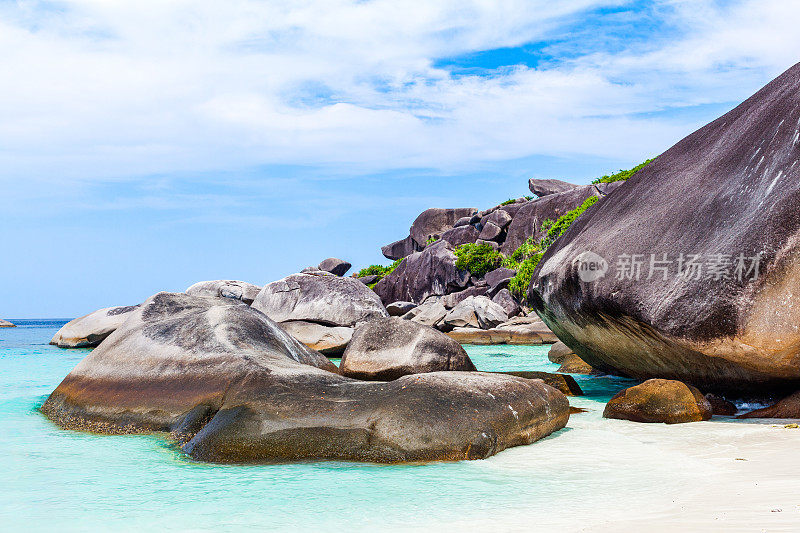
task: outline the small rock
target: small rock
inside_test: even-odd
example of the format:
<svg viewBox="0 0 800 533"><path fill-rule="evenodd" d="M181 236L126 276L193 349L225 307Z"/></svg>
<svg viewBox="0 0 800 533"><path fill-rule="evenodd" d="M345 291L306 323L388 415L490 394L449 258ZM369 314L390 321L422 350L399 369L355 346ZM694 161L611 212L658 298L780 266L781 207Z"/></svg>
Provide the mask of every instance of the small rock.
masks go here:
<svg viewBox="0 0 800 533"><path fill-rule="evenodd" d="M560 341L553 343L548 353L548 358L551 362L559 365L563 363L565 359L568 355L574 355L573 350Z"/></svg>
<svg viewBox="0 0 800 533"><path fill-rule="evenodd" d="M529 188L532 193L539 197L565 192L580 187L578 186L564 181L553 179L537 179L531 178L529 181Z"/></svg>
<svg viewBox="0 0 800 533"><path fill-rule="evenodd" d="M478 237L479 240L484 241L496 241L502 235L503 229L491 222L487 222L483 227Z"/></svg>
<svg viewBox="0 0 800 533"><path fill-rule="evenodd" d="M337 258L328 258L321 262L318 267L319 270L329 272L337 276L344 276L346 272L353 266L348 262Z"/></svg>
<svg viewBox="0 0 800 533"><path fill-rule="evenodd" d="M582 374L590 375L596 372L594 368L574 353L571 353L564 356L560 368L556 371L561 373Z"/></svg>
<svg viewBox="0 0 800 533"><path fill-rule="evenodd" d="M709 393L704 396L706 398L711 406L714 415L729 416L734 416L738 410L734 404L717 395Z"/></svg>
<svg viewBox="0 0 800 533"><path fill-rule="evenodd" d="M397 301L399 302L394 302L386 306L387 311L390 316L402 316L418 306L415 303L406 301Z"/></svg>
<svg viewBox="0 0 800 533"><path fill-rule="evenodd" d="M661 422L671 424L709 420L712 415L712 407L699 390L692 386L675 380L655 379L650 379L639 385L623 390L611 399L604 410L603 417L609 418L629 420L637 422L656 423Z"/></svg>
<svg viewBox="0 0 800 533"><path fill-rule="evenodd" d="M800 391L799 391L779 401L772 406L752 411L741 415L737 417L742 419L753 418L773 418L800 419Z"/></svg>

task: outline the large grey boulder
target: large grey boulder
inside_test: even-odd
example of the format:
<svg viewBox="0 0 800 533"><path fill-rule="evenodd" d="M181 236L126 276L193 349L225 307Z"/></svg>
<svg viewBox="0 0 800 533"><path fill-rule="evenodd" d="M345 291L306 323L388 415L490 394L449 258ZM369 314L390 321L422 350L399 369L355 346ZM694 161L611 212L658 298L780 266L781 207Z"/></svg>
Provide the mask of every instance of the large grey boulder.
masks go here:
<svg viewBox="0 0 800 533"><path fill-rule="evenodd" d="M509 255L513 252L531 236L538 241L546 234L542 229L542 225L547 219L555 221L563 215L579 206L587 199L592 196L603 197L595 185L586 185L564 192L550 195L525 203L517 212L506 230L506 237L501 249L504 254Z"/></svg>
<svg viewBox="0 0 800 533"><path fill-rule="evenodd" d="M186 289L185 293L193 296L216 297L220 297L229 298L242 301L248 304L251 304L260 291L261 287L247 282L235 280L213 280L198 282Z"/></svg>
<svg viewBox="0 0 800 533"><path fill-rule="evenodd" d="M51 339L50 344L65 348L93 347L98 345L126 321L129 317L139 306L137 305L104 308L75 319L62 326Z"/></svg>
<svg viewBox="0 0 800 533"><path fill-rule="evenodd" d="M738 393L800 389L800 361L796 347L800 345L800 292L796 291L800 272L800 167L798 160L800 117L800 63L788 70L738 107L677 143L584 213L541 258L527 297L551 329L584 360L599 370L622 373L640 379L657 377L689 382L705 391L714 390ZM585 282L587 265L600 265L607 261L607 274ZM642 263L638 275L634 263Z"/></svg>
<svg viewBox="0 0 800 533"><path fill-rule="evenodd" d="M329 272L337 276L344 276L346 272L353 266L348 262L337 258L327 258L318 265L318 270Z"/></svg>
<svg viewBox="0 0 800 533"><path fill-rule="evenodd" d="M5 328L16 327L16 325L6 320L2 319L0 319L0 328Z"/></svg>
<svg viewBox="0 0 800 533"><path fill-rule="evenodd" d="M467 225L452 228L442 233L441 239L450 243L454 247L469 243L474 243L478 238L480 233L473 225Z"/></svg>
<svg viewBox="0 0 800 533"><path fill-rule="evenodd" d="M298 320L333 326L351 326L368 319L389 316L377 295L357 279L330 275L294 274L266 285L257 296L252 306L277 322L293 321Z"/></svg>
<svg viewBox="0 0 800 533"><path fill-rule="evenodd" d="M489 296L492 297L499 291L507 287L510 281L516 274L515 270L503 267L500 267L485 274L484 279L487 283Z"/></svg>
<svg viewBox="0 0 800 533"><path fill-rule="evenodd" d="M382 254L389 259L395 261L403 258L413 253L421 250L424 246L418 245L410 235L407 237L384 246L381 249Z"/></svg>
<svg viewBox="0 0 800 533"><path fill-rule="evenodd" d="M515 317L522 311L519 303L507 289L503 288L496 293L492 299L493 302L501 306L506 312L509 317Z"/></svg>
<svg viewBox="0 0 800 533"><path fill-rule="evenodd" d="M331 326L327 326L317 323L302 321L287 321L278 324L281 328L306 346L327 356L338 356L343 353L353 334L353 327Z"/></svg>
<svg viewBox="0 0 800 533"><path fill-rule="evenodd" d="M529 188L532 193L538 197L542 197L555 194L566 192L579 187L578 185L555 179L537 179L531 178L529 181Z"/></svg>
<svg viewBox="0 0 800 533"><path fill-rule="evenodd" d="M340 366L340 374L359 379L386 381L393 380L405 375L439 371L474 371L476 368L461 345L446 335L430 327L399 318L374 319L357 327L351 342L343 354Z"/></svg>
<svg viewBox="0 0 800 533"><path fill-rule="evenodd" d="M485 225L486 224L491 223L497 226L502 229L506 228L510 224L512 220L512 216L505 210L499 208L482 219L481 224Z"/></svg>
<svg viewBox="0 0 800 533"><path fill-rule="evenodd" d="M394 302L386 306L387 311L390 316L402 316L418 306L414 302L409 302L397 301L399 302Z"/></svg>
<svg viewBox="0 0 800 533"><path fill-rule="evenodd" d="M422 212L413 222L410 229L410 237L420 246L425 246L429 238L433 237L436 238L440 237L444 231L453 227L456 221L466 216L471 216L478 211L474 208L455 208L451 209L431 208Z"/></svg>
<svg viewBox="0 0 800 533"><path fill-rule="evenodd" d="M503 229L491 222L487 222L483 227L480 233L478 238L483 241L496 241L500 240L503 235Z"/></svg>
<svg viewBox="0 0 800 533"><path fill-rule="evenodd" d="M439 372L407 376L388 383L358 381L338 375L336 367L323 356L299 343L260 312L234 300L192 297L184 294L159 293L146 301L116 332L85 358L68 375L43 404L41 411L62 428L103 433L135 433L166 432L193 459L229 463L327 459L384 462L475 459L487 457L511 446L528 444L565 426L570 414L566 396L536 380L474 372Z"/></svg>
<svg viewBox="0 0 800 533"><path fill-rule="evenodd" d="M469 278L468 272L457 269L455 265L456 257L450 244L441 240L429 246L421 252L414 253L407 257L395 268L393 272L379 281L373 290L387 304L396 301L410 301L416 303L420 303L430 296L439 296L462 289L467 285Z"/></svg>
<svg viewBox="0 0 800 533"><path fill-rule="evenodd" d="M446 314L443 320L444 324L452 328L459 327L471 327L483 329L489 329L508 321L508 316L505 310L499 305L493 302L487 296L470 296L458 304Z"/></svg>
<svg viewBox="0 0 800 533"><path fill-rule="evenodd" d="M402 316L404 319L413 321L426 326L434 327L438 327L446 315L447 310L439 299L434 298L427 301Z"/></svg>
<svg viewBox="0 0 800 533"><path fill-rule="evenodd" d="M462 291L451 293L446 295L441 298L441 302L447 310L451 309L470 296L481 296L486 295L488 288L487 283L479 286L472 286Z"/></svg>

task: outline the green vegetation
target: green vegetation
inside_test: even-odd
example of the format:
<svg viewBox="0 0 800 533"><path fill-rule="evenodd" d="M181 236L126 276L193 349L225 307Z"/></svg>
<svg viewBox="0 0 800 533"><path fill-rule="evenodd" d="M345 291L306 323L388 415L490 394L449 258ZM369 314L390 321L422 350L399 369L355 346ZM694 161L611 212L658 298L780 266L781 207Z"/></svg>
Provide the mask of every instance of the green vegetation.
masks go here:
<svg viewBox="0 0 800 533"><path fill-rule="evenodd" d="M530 237L521 245L508 257L504 259L503 264L504 267L509 268L516 269L520 263L538 253L541 252L540 242L536 241L533 237Z"/></svg>
<svg viewBox="0 0 800 533"><path fill-rule="evenodd" d="M539 252L532 255L524 260L516 266L517 274L509 281L508 290L515 296L524 301L526 297L526 293L534 271L544 253Z"/></svg>
<svg viewBox="0 0 800 533"><path fill-rule="evenodd" d="M515 203L518 200L513 198L505 201L499 205L503 206ZM533 199L533 196L524 196L523 198L529 201Z"/></svg>
<svg viewBox="0 0 800 533"><path fill-rule="evenodd" d="M597 184L598 183L607 183L627 180L640 170L649 164L654 159L649 159L644 162L628 170L621 170L616 173L609 175L605 175L596 179L591 183Z"/></svg>
<svg viewBox="0 0 800 533"><path fill-rule="evenodd" d="M488 272L497 268L502 264L503 256L490 245L484 244L467 243L456 247L454 252L457 257L456 267L461 270L467 270L472 274L480 278Z"/></svg>
<svg viewBox="0 0 800 533"><path fill-rule="evenodd" d="M595 196L591 196L584 201L581 205L563 215L555 222L547 225L546 233L541 242L540 247L545 250L559 237L567 230L570 226L584 211L597 202L599 198ZM548 221L546 220L542 226L543 230Z"/></svg>
<svg viewBox="0 0 800 533"><path fill-rule="evenodd" d="M378 264L371 265L360 270L356 275L357 278L373 275L379 276L374 283L368 284L368 287L373 288L378 281L392 273L402 261L402 258L387 266L377 265Z"/></svg>
<svg viewBox="0 0 800 533"><path fill-rule="evenodd" d="M432 235L428 237L426 244L426 246L428 246L438 241L440 237L436 237Z"/></svg>

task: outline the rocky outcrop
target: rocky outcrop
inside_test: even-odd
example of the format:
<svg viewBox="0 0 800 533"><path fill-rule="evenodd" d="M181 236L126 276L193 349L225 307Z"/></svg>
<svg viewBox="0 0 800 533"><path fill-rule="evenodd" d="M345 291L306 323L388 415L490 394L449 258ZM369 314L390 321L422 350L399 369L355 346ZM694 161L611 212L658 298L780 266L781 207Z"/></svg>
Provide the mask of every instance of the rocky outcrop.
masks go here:
<svg viewBox="0 0 800 533"><path fill-rule="evenodd" d="M396 267L392 273L382 279L373 289L383 302L387 304L396 301L410 301L416 303L420 303L430 296L439 296L465 288L469 280L469 274L456 268L456 257L450 244L440 240L420 252L414 253L407 257Z"/></svg>
<svg viewBox="0 0 800 533"><path fill-rule="evenodd" d="M222 297L236 300L240 300L248 304L251 304L260 291L261 287L247 282L235 280L213 280L198 282L186 289L185 293L193 296L216 297Z"/></svg>
<svg viewBox="0 0 800 533"><path fill-rule="evenodd" d="M542 197L566 192L581 186L555 179L538 179L530 178L528 185L531 192L538 197Z"/></svg>
<svg viewBox="0 0 800 533"><path fill-rule="evenodd" d="M570 348L560 341L553 343L548 353L548 358L550 362L557 364L562 364L568 355L573 355L574 353L571 348Z"/></svg>
<svg viewBox="0 0 800 533"><path fill-rule="evenodd" d="M627 420L637 422L674 424L707 420L712 417L712 407L699 390L692 386L675 380L651 379L639 385L623 390L611 399L604 410L603 417Z"/></svg>
<svg viewBox="0 0 800 533"><path fill-rule="evenodd" d="M577 355L573 353L565 354L561 361L560 366L557 372L561 373L578 374L590 375L596 373L596 370Z"/></svg>
<svg viewBox="0 0 800 533"><path fill-rule="evenodd" d="M461 345L444 334L430 327L400 318L386 318L373 320L358 327L341 360L340 373L345 376L367 380L390 381L406 375L440 371L472 371L476 369Z"/></svg>
<svg viewBox="0 0 800 533"><path fill-rule="evenodd" d="M415 252L421 251L424 246L418 245L410 235L404 239L399 240L384 246L381 249L382 254L389 259L395 261L403 258Z"/></svg>
<svg viewBox="0 0 800 533"><path fill-rule="evenodd" d="M800 389L800 295L795 286L800 273L800 165L800 63L787 71L739 106L676 144L583 214L541 258L527 297L552 330L583 359L598 369L622 373L640 379L660 377L684 380L705 389L738 393ZM590 250L608 264L610 272L589 283L581 278L582 269L601 260L584 254ZM521 222L522 209L511 225Z"/></svg>
<svg viewBox="0 0 800 533"><path fill-rule="evenodd" d="M504 289L499 290L492 299L493 302L501 306L509 317L514 317L520 314L522 310L518 302L505 287Z"/></svg>
<svg viewBox="0 0 800 533"><path fill-rule="evenodd" d="M129 317L139 306L131 306L111 307L98 310L73 320L64 325L51 339L50 344L65 348L93 347L98 345L126 321Z"/></svg>
<svg viewBox="0 0 800 533"><path fill-rule="evenodd" d="M16 327L16 325L6 320L2 319L0 319L0 328L5 328Z"/></svg>
<svg viewBox="0 0 800 533"><path fill-rule="evenodd" d="M277 324L294 338L308 347L321 353L327 356L337 357L341 355L352 338L353 332L353 327L327 326L316 323L303 321L288 321Z"/></svg>
<svg viewBox="0 0 800 533"><path fill-rule="evenodd" d="M500 290L505 289L508 285L510 281L515 275L516 271L508 268L500 267L485 274L484 279L488 286L488 295L492 297L497 294Z"/></svg>
<svg viewBox="0 0 800 533"><path fill-rule="evenodd" d="M441 298L441 302L448 310L453 308L468 297L473 296L484 296L488 291L488 286L484 284L481 286L472 286L461 291L448 294Z"/></svg>
<svg viewBox="0 0 800 533"><path fill-rule="evenodd" d="M460 327L471 327L483 329L489 329L499 325L508 320L508 316L503 308L485 296L469 296L448 312L443 321L443 323L451 328Z"/></svg>
<svg viewBox="0 0 800 533"><path fill-rule="evenodd" d="M387 311L390 316L402 316L418 306L412 302L408 302L398 301L399 302L394 302L386 306Z"/></svg>
<svg viewBox="0 0 800 533"><path fill-rule="evenodd" d="M766 418L789 419L800 419L800 392L796 392L768 407L754 410L739 416L738 418Z"/></svg>
<svg viewBox="0 0 800 533"><path fill-rule="evenodd" d="M438 372L406 376L391 382L363 382L340 376L330 361L295 340L259 311L233 300L160 293L147 300L115 333L85 358L68 375L43 404L41 412L63 428L105 433L170 432L184 451L197 460L221 462L265 462L324 459L382 462L475 459L487 457L511 446L527 444L565 426L570 410L565 395L535 380L473 372Z"/></svg>
<svg viewBox="0 0 800 533"><path fill-rule="evenodd" d="M377 295L357 279L330 275L301 274L292 275L264 286L251 306L262 312L276 322L295 321L315 322L323 325L348 327L369 319L389 316Z"/></svg>
<svg viewBox="0 0 800 533"><path fill-rule="evenodd" d="M438 298L431 298L402 316L402 318L413 321L426 326L437 327L442 321L447 314L447 310Z"/></svg>
<svg viewBox="0 0 800 533"><path fill-rule="evenodd" d="M455 227L442 233L441 239L450 243L454 247L469 243L473 243L476 242L480 234L476 227L471 225Z"/></svg>
<svg viewBox="0 0 800 533"><path fill-rule="evenodd" d="M422 212L413 222L410 229L410 235L415 242L420 246L425 246L427 242L430 238L440 238L443 232L453 227L456 221L463 217L474 215L478 210L474 208L457 208L453 209L431 208Z"/></svg>
<svg viewBox="0 0 800 533"><path fill-rule="evenodd" d="M344 276L351 267L352 266L349 262L336 258L327 258L318 265L319 270L331 273L337 276Z"/></svg>

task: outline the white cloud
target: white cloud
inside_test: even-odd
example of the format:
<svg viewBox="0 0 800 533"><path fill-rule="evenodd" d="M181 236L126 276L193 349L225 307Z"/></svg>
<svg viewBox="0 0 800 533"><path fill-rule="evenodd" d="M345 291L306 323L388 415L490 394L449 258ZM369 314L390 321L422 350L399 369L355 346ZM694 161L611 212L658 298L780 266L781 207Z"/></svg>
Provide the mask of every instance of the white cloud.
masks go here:
<svg viewBox="0 0 800 533"><path fill-rule="evenodd" d="M454 76L431 65L438 58L552 38L592 8L625 3L582 0L571 2L534 1L346 2L167 1L111 2L99 0L74 0L55 4L23 1L0 7L0 178L88 179L239 168L278 163L333 166L344 171L377 171L401 167L462 168L484 162L545 154L580 154L626 158L654 154L684 135L693 124L661 116L641 115L666 108L743 99L762 83L796 61L800 44L798 4L777 0L749 0L721 7L709 0L657 3L653 12L670 29L671 38L611 52L589 48L576 58L535 68L519 67L490 77Z"/></svg>

